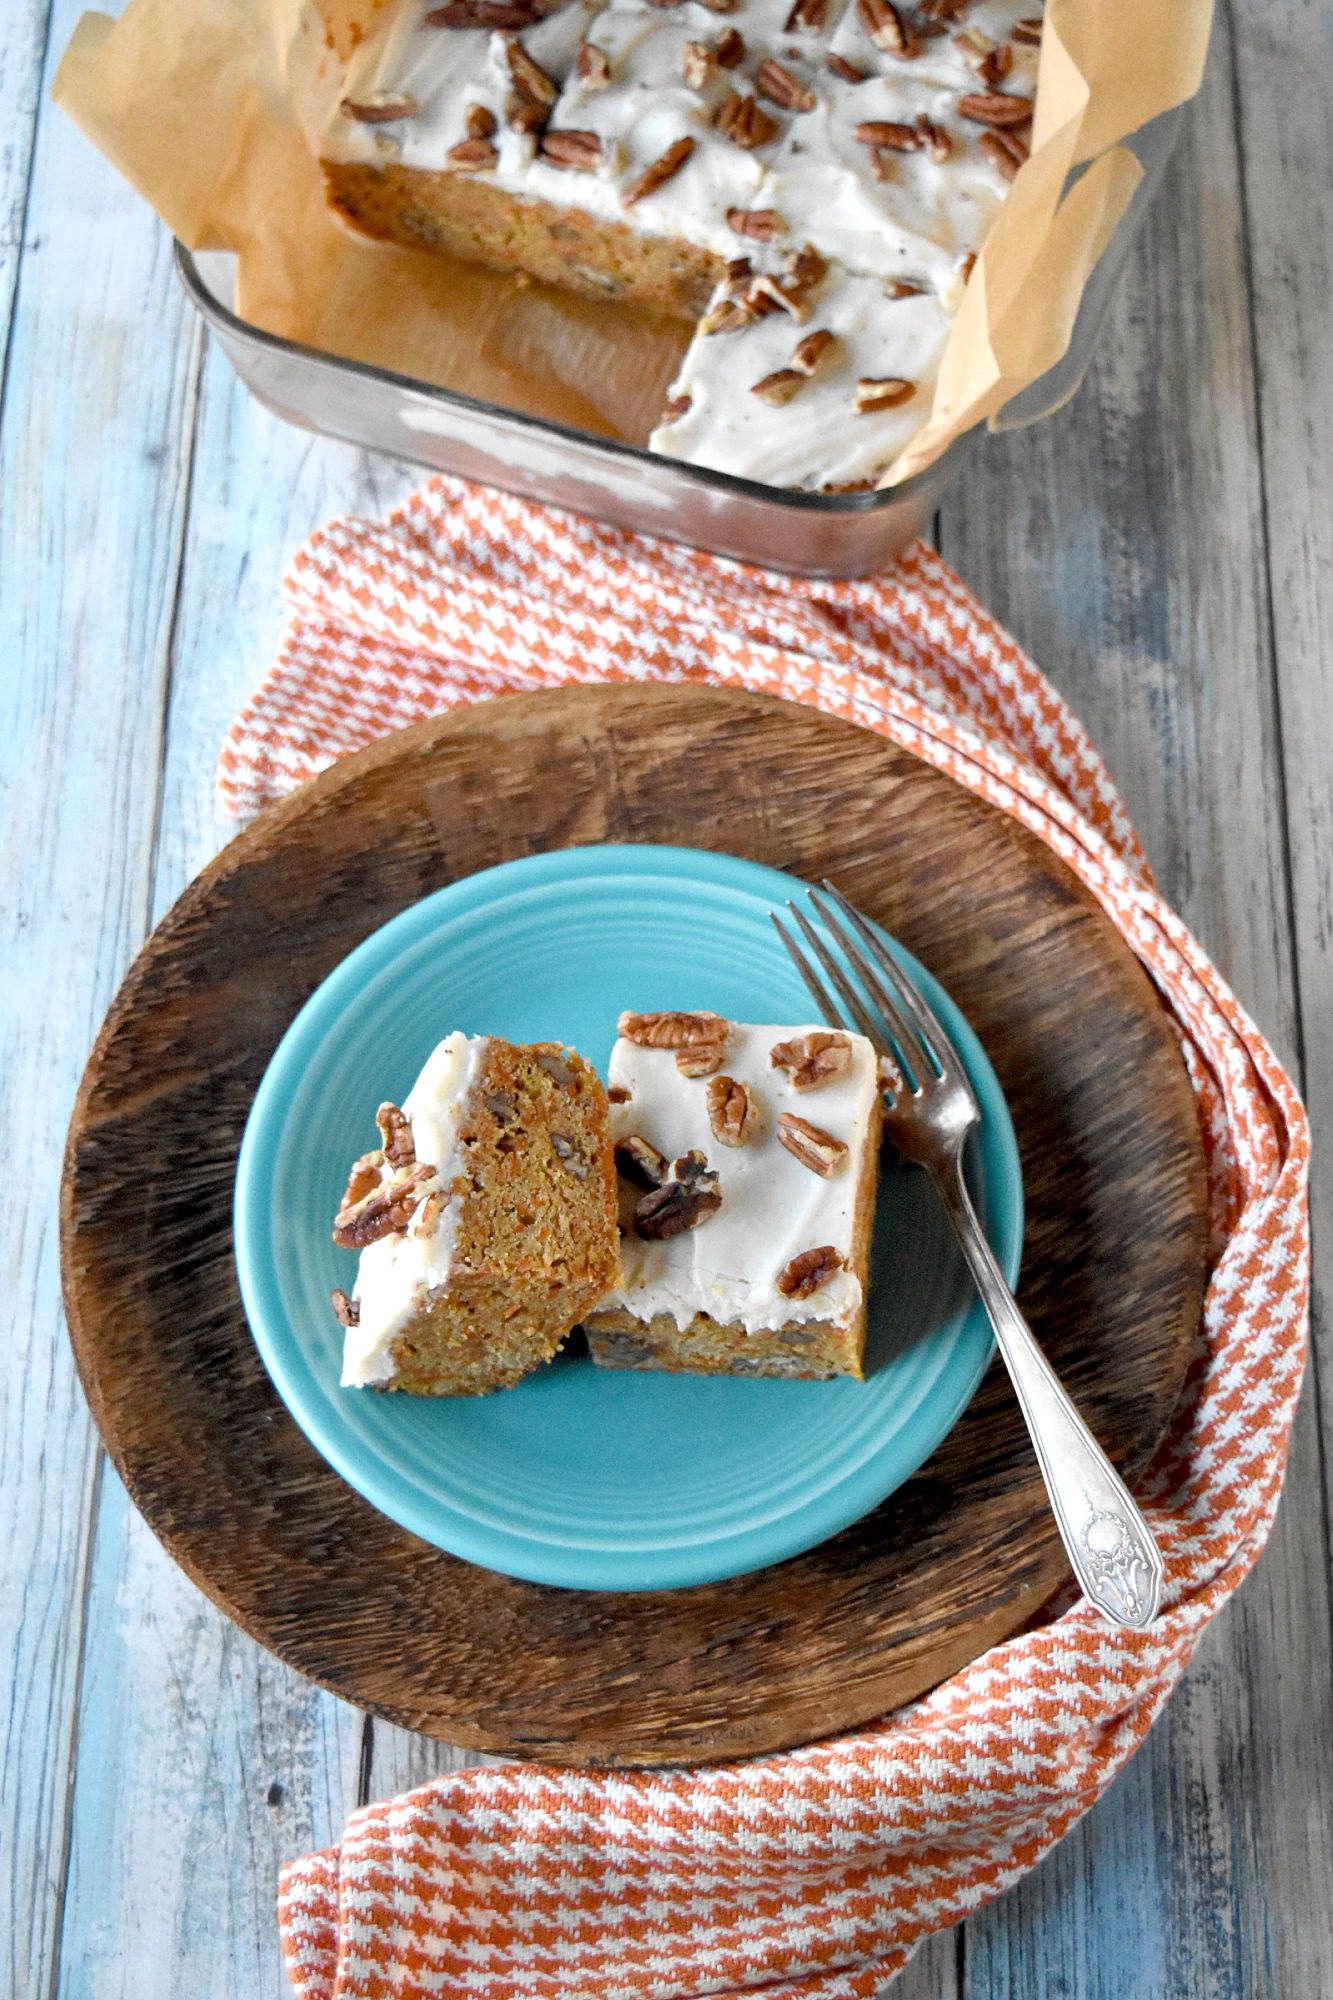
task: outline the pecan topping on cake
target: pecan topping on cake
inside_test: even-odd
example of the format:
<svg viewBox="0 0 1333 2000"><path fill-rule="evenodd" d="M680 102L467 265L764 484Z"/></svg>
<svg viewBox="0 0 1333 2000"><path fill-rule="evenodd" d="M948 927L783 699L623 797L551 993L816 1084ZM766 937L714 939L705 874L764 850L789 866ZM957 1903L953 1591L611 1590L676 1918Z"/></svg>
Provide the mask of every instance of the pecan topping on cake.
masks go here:
<svg viewBox="0 0 1333 2000"><path fill-rule="evenodd" d="M812 289L824 278L828 269L827 260L809 243L799 249L789 252L784 259L784 269L788 282L788 290L805 291Z"/></svg>
<svg viewBox="0 0 1333 2000"><path fill-rule="evenodd" d="M902 280L888 280L884 287L886 296L895 300L923 295L924 288L917 284Z"/></svg>
<svg viewBox="0 0 1333 2000"><path fill-rule="evenodd" d="M762 273L753 280L746 297L746 303L756 314L777 309L786 310L800 323L808 320L813 309L805 297L806 287L789 283L784 285L768 274Z"/></svg>
<svg viewBox="0 0 1333 2000"><path fill-rule="evenodd" d="M705 6L708 11L718 15L730 15L740 10L741 0L701 0L701 4Z"/></svg>
<svg viewBox="0 0 1333 2000"><path fill-rule="evenodd" d="M724 1046L732 1031L733 1023L711 1011L702 1010L693 1012L662 1011L637 1014L627 1011L621 1014L618 1021L618 1035L638 1046L679 1051L714 1045Z"/></svg>
<svg viewBox="0 0 1333 2000"><path fill-rule="evenodd" d="M642 1197L636 1207L634 1224L637 1235L647 1240L664 1240L697 1226L722 1206L716 1173L709 1169L704 1155L693 1150L674 1162L669 1180Z"/></svg>
<svg viewBox="0 0 1333 2000"><path fill-rule="evenodd" d="M977 142L979 150L1007 180L1012 181L1029 155L1028 147L1018 134L1012 131L987 130L980 135Z"/></svg>
<svg viewBox="0 0 1333 2000"><path fill-rule="evenodd" d="M715 51L705 42L689 41L683 46L682 65L684 81L691 90L700 91L704 89L718 66Z"/></svg>
<svg viewBox="0 0 1333 2000"><path fill-rule="evenodd" d="M733 27L728 27L719 37L714 50L717 62L724 69L731 69L736 67L745 59L746 45L740 32Z"/></svg>
<svg viewBox="0 0 1333 2000"><path fill-rule="evenodd" d="M840 54L831 53L826 56L826 66L832 73L850 84L858 84L865 81L867 73L854 65Z"/></svg>
<svg viewBox="0 0 1333 2000"><path fill-rule="evenodd" d="M1011 31L1012 40L1017 43L1033 46L1040 45L1042 30L1042 21L1040 17L1027 17L1016 22Z"/></svg>
<svg viewBox="0 0 1333 2000"><path fill-rule="evenodd" d="M937 164L942 164L952 156L952 142L947 132L922 113L915 119L915 129L919 142L931 160Z"/></svg>
<svg viewBox="0 0 1333 2000"><path fill-rule="evenodd" d="M734 91L729 93L715 115L713 123L722 135L744 150L753 150L776 137L780 129L779 123L762 110L755 98Z"/></svg>
<svg viewBox="0 0 1333 2000"><path fill-rule="evenodd" d="M541 8L531 0L448 0L448 3L430 11L423 17L425 26L459 29L484 28L495 30L518 30L535 24L541 17Z"/></svg>
<svg viewBox="0 0 1333 2000"><path fill-rule="evenodd" d="M541 157L557 167L593 171L600 165L602 158L601 140L594 132L582 130L548 130L543 134L539 149Z"/></svg>
<svg viewBox="0 0 1333 2000"><path fill-rule="evenodd" d="M791 1113L783 1112L778 1117L778 1139L800 1163L824 1178L829 1178L841 1168L849 1154L847 1145L830 1133Z"/></svg>
<svg viewBox="0 0 1333 2000"><path fill-rule="evenodd" d="M807 377L815 375L836 344L836 337L829 329L817 329L804 337L798 344L792 355L791 366Z"/></svg>
<svg viewBox="0 0 1333 2000"><path fill-rule="evenodd" d="M631 1093L627 1088L617 1085L608 1086L607 1093L608 1101L613 1104L620 1104L631 1101ZM689 399L679 399L687 402Z"/></svg>
<svg viewBox="0 0 1333 2000"><path fill-rule="evenodd" d="M959 114L968 120L993 128L1005 129L1024 125L1032 120L1034 107L1031 99L996 91L987 93L963 96L958 101Z"/></svg>
<svg viewBox="0 0 1333 2000"><path fill-rule="evenodd" d="M851 1068L853 1051L850 1036L840 1031L815 1030L805 1036L776 1044L769 1051L772 1066L785 1070L793 1087L802 1092L816 1088L847 1072Z"/></svg>
<svg viewBox="0 0 1333 2000"><path fill-rule="evenodd" d="M690 395L682 395L668 399L661 412L658 421L660 425L670 425L680 420L693 407Z"/></svg>
<svg viewBox="0 0 1333 2000"><path fill-rule="evenodd" d="M415 1145L410 1124L402 1110L391 1102L386 1101L379 1106L376 1115L376 1122L380 1131L385 1161L394 1170L403 1170L416 1163Z"/></svg>
<svg viewBox="0 0 1333 2000"><path fill-rule="evenodd" d="M344 1212L354 1207L380 1185L384 1154L380 1148L361 1156L353 1163L340 1209Z"/></svg>
<svg viewBox="0 0 1333 2000"><path fill-rule="evenodd" d="M650 1190L662 1185L668 1177L669 1169L667 1160L648 1140L637 1134L627 1136L617 1143L614 1150L615 1169L621 1178L645 1190Z"/></svg>
<svg viewBox="0 0 1333 2000"><path fill-rule="evenodd" d="M410 94L404 92L374 91L357 100L347 99L342 101L339 108L343 116L360 123L373 124L392 122L415 116L418 107L416 101Z"/></svg>
<svg viewBox="0 0 1333 2000"><path fill-rule="evenodd" d="M844 1260L833 1246L826 1245L807 1250L794 1256L778 1276L776 1281L778 1290L787 1298L805 1298L821 1287L844 1266Z"/></svg>
<svg viewBox="0 0 1333 2000"><path fill-rule="evenodd" d="M505 50L510 76L515 89L524 100L549 107L554 104L558 95L558 86L535 61L517 37L507 39Z"/></svg>
<svg viewBox="0 0 1333 2000"><path fill-rule="evenodd" d="M772 372L751 386L749 392L771 406L780 407L790 402L804 385L807 377L804 371L789 367Z"/></svg>
<svg viewBox="0 0 1333 2000"><path fill-rule="evenodd" d="M495 116L490 109L477 103L468 106L465 116L466 131L470 140L490 139L496 131L497 123Z"/></svg>
<svg viewBox="0 0 1333 2000"><path fill-rule="evenodd" d="M360 1199L350 1204L345 1200L335 1219L332 1240L341 1247L359 1249L390 1234L405 1232L416 1208L438 1184L435 1167L423 1164L413 1168L406 1174L381 1183Z"/></svg>
<svg viewBox="0 0 1333 2000"><path fill-rule="evenodd" d="M874 45L887 53L905 60L918 54L918 44L910 29L890 0L856 0L856 12L858 20Z"/></svg>
<svg viewBox="0 0 1333 2000"><path fill-rule="evenodd" d="M587 94L594 93L608 87L611 81L611 68L609 58L601 48L589 42L584 42L580 47L576 64L577 79Z"/></svg>
<svg viewBox="0 0 1333 2000"><path fill-rule="evenodd" d="M757 92L785 109L795 112L807 112L814 109L816 100L813 91L773 58L766 58L760 63L755 76L755 85Z"/></svg>
<svg viewBox="0 0 1333 2000"><path fill-rule="evenodd" d="M677 140L657 159L651 163L630 183L623 189L620 197L622 207L629 207L654 192L672 178L691 156L695 148L693 137L684 136Z"/></svg>
<svg viewBox="0 0 1333 2000"><path fill-rule="evenodd" d="M914 151L920 148L921 140L914 126L891 121L873 120L860 122L854 129L854 135L859 142L874 147L881 147L903 152Z"/></svg>
<svg viewBox="0 0 1333 2000"><path fill-rule="evenodd" d="M903 378L861 378L857 383L855 408L859 414L870 414L904 403L915 394L916 384Z"/></svg>
<svg viewBox="0 0 1333 2000"><path fill-rule="evenodd" d="M331 1293L331 1301L335 1317L344 1328L356 1327L359 1321L359 1307L341 1288L334 1288Z"/></svg>
<svg viewBox="0 0 1333 2000"><path fill-rule="evenodd" d="M947 21L960 12L969 4L969 0L920 0L920 12L926 21L939 23Z"/></svg>
<svg viewBox="0 0 1333 2000"><path fill-rule="evenodd" d="M753 1092L744 1084L726 1075L715 1075L709 1079L706 1089L706 1103L711 1131L720 1143L732 1148L744 1146L757 1130L760 1118L759 1103Z"/></svg>
<svg viewBox="0 0 1333 2000"><path fill-rule="evenodd" d="M761 241L771 241L786 233L787 224L778 212L771 209L749 210L733 207L726 211L726 223L735 233Z"/></svg>
<svg viewBox="0 0 1333 2000"><path fill-rule="evenodd" d="M816 34L824 29L831 0L796 0L784 24L784 33L790 33L801 27Z"/></svg>

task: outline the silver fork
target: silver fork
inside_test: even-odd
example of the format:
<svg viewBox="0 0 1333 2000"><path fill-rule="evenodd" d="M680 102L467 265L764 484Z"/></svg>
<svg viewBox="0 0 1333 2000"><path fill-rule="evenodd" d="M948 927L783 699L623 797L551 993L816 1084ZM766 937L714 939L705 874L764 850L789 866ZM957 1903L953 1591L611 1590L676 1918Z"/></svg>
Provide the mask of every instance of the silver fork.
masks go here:
<svg viewBox="0 0 1333 2000"><path fill-rule="evenodd" d="M964 1143L982 1115L963 1064L942 1026L867 922L827 880L823 889L840 914L837 918L814 889L809 899L859 984L855 983L795 903L786 904L792 920L851 1020L902 1079L885 1105L885 1128L905 1158L926 1168L938 1191L992 1325L1031 1437L1061 1537L1082 1591L1109 1621L1137 1630L1150 1625L1159 1609L1163 1572L1161 1554L1134 1501L1064 1392L1016 1305L975 1214L962 1169ZM835 1026L845 1025L837 1003L774 912L769 914L824 1019Z"/></svg>

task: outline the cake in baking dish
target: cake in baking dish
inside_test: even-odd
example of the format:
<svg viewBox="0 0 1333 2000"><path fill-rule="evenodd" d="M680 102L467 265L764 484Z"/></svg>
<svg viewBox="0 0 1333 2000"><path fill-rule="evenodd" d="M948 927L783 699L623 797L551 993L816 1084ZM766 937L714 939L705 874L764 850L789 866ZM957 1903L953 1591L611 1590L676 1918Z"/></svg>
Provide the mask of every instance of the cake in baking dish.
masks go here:
<svg viewBox="0 0 1333 2000"><path fill-rule="evenodd" d="M575 1323L610 1288L617 1274L617 1198L604 1087L588 1063L558 1043L516 1046L498 1038L453 1033L434 1050L401 1108L385 1102L376 1114L382 1145L355 1162L334 1227L334 1242L361 1253L352 1293L334 1291L334 1310L345 1328L342 1383L436 1395L472 1395L510 1386L552 1355Z"/></svg>
<svg viewBox="0 0 1333 2000"><path fill-rule="evenodd" d="M1031 0L926 0L914 11L887 0L630 0L403 0L359 49L320 148L331 203L356 228L385 239L431 246L597 297L624 299L688 321L695 330L649 446L669 456L776 486L832 490L875 484L928 415L939 361L977 251L1028 148L1041 20Z"/></svg>
<svg viewBox="0 0 1333 2000"><path fill-rule="evenodd" d="M615 1288L584 1321L593 1359L604 1367L805 1378L861 1377L865 1333L868 1268L882 1118L878 1060L867 1038L821 1026L736 1025L710 1013L624 1014L609 1069L610 1116L622 1201L621 1271Z"/></svg>

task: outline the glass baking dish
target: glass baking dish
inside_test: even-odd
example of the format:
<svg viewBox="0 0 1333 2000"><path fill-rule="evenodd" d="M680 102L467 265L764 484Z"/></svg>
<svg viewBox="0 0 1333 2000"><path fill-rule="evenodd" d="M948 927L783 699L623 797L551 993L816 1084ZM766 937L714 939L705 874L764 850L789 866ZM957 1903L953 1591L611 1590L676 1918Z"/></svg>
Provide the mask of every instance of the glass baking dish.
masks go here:
<svg viewBox="0 0 1333 2000"><path fill-rule="evenodd" d="M239 319L233 310L235 258L226 252L192 252L176 243L176 267L183 286L251 393L269 410L295 424L647 534L662 536L745 561L806 577L858 577L883 569L926 526L944 491L962 471L978 437L976 430L959 439L927 470L890 489L841 494L792 492L690 465L287 341ZM1185 107L1177 107L1126 140L1144 173L1114 236L1086 285L1069 348L1057 366L1011 401L995 421L1000 430L1025 426L1056 410L1075 391L1085 372L1119 272L1175 142Z"/></svg>

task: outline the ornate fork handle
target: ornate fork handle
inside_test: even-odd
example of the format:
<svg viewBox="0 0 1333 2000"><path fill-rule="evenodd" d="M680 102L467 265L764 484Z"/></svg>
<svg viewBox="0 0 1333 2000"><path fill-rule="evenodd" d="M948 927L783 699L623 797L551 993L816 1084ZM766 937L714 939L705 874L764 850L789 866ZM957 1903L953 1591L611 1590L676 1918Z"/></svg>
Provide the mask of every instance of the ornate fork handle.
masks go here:
<svg viewBox="0 0 1333 2000"><path fill-rule="evenodd" d="M992 1324L1032 1440L1059 1530L1079 1583L1087 1597L1113 1622L1139 1630L1151 1624L1159 1608L1164 1568L1159 1550L1133 1499L1088 1430L1040 1350L1007 1285L977 1220L956 1153L947 1166L929 1166Z"/></svg>

